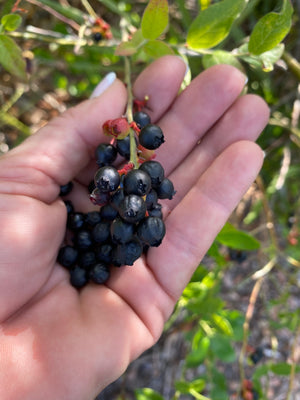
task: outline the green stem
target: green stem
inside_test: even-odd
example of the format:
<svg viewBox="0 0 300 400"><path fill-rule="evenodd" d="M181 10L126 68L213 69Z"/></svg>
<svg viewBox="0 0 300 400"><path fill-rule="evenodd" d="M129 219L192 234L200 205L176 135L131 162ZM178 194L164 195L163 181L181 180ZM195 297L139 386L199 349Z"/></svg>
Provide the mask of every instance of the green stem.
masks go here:
<svg viewBox="0 0 300 400"><path fill-rule="evenodd" d="M125 63L125 80L127 87L127 91L128 97L127 101L126 116L129 123L133 123L133 97L131 79L131 68L130 61L128 57L124 57ZM130 162L134 164L134 168L138 168L137 154L135 138L135 133L133 129L131 128L129 133L130 137Z"/></svg>

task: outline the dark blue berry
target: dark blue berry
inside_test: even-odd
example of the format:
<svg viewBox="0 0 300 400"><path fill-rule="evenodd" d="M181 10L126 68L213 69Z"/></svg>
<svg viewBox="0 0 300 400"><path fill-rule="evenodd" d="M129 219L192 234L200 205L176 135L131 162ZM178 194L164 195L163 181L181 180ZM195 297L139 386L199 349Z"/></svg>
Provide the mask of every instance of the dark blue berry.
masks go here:
<svg viewBox="0 0 300 400"><path fill-rule="evenodd" d="M154 188L158 187L163 180L164 178L164 169L160 163L156 161L150 160L145 162L138 168L141 170L147 172L150 177L151 181L152 188Z"/></svg>
<svg viewBox="0 0 300 400"><path fill-rule="evenodd" d="M61 186L60 187L60 191L59 195L61 196L65 196L69 194L72 191L73 187L73 182L71 181L66 184Z"/></svg>
<svg viewBox="0 0 300 400"><path fill-rule="evenodd" d="M99 32L95 32L92 37L93 37L94 42L96 43L100 42L103 38L102 34Z"/></svg>
<svg viewBox="0 0 300 400"><path fill-rule="evenodd" d="M132 239L132 240L125 244L120 244L115 247L114 248L112 254L112 261L113 265L117 266L128 265L133 265L134 262L141 256L143 248L140 242L140 241L135 238Z"/></svg>
<svg viewBox="0 0 300 400"><path fill-rule="evenodd" d="M126 174L123 181L123 187L126 194L134 194L140 196L144 196L150 191L151 187L151 179L148 173L142 170L138 169L133 169Z"/></svg>
<svg viewBox="0 0 300 400"><path fill-rule="evenodd" d="M146 205L142 198L139 196L133 194L127 195L121 203L119 209L119 213L122 218L126 221L131 223L135 223L143 219L146 213Z"/></svg>
<svg viewBox="0 0 300 400"><path fill-rule="evenodd" d="M113 247L112 244L106 243L105 243L95 247L95 252L97 260L105 263L110 264L112 260L112 251Z"/></svg>
<svg viewBox="0 0 300 400"><path fill-rule="evenodd" d="M80 229L84 226L85 219L85 215L83 213L79 212L75 212L68 215L67 224L67 226L70 230L75 231L79 230Z"/></svg>
<svg viewBox="0 0 300 400"><path fill-rule="evenodd" d="M128 160L130 159L130 135L129 135L124 138L125 139L117 140L116 145L117 150L119 154L123 157ZM135 141L137 145L137 141L135 137Z"/></svg>
<svg viewBox="0 0 300 400"><path fill-rule="evenodd" d="M132 237L134 233L135 226L131 223L125 221L118 217L112 223L110 229L111 237L113 242L115 243L119 243L123 244L129 241Z"/></svg>
<svg viewBox="0 0 300 400"><path fill-rule="evenodd" d="M100 215L102 219L103 220L112 221L117 217L118 213L118 212L111 204L107 204L107 205L101 207L100 211Z"/></svg>
<svg viewBox="0 0 300 400"><path fill-rule="evenodd" d="M157 203L158 204L155 204L152 208L148 210L148 215L152 217L157 217L162 219L163 215L162 210L162 208L161 204Z"/></svg>
<svg viewBox="0 0 300 400"><path fill-rule="evenodd" d="M144 147L147 149L154 150L158 148L164 141L164 136L162 131L160 127L156 125L152 124L149 124L142 128L139 135L139 143Z"/></svg>
<svg viewBox="0 0 300 400"><path fill-rule="evenodd" d="M120 205L124 199L125 198L125 194L123 189L122 188L118 188L111 196L110 201L110 205L117 210L118 210Z"/></svg>
<svg viewBox="0 0 300 400"><path fill-rule="evenodd" d="M79 267L80 266L76 266L75 268L70 271L70 281L71 285L77 288L80 288L86 285L88 281L87 273L84 269Z"/></svg>
<svg viewBox="0 0 300 400"><path fill-rule="evenodd" d="M140 129L144 128L147 125L151 123L151 119L149 115L146 113L142 111L138 111L134 113L133 118L134 122L136 122Z"/></svg>
<svg viewBox="0 0 300 400"><path fill-rule="evenodd" d="M156 191L153 189L152 188L146 196L145 201L147 208L147 210L150 210L154 208L154 207L157 203L158 197Z"/></svg>
<svg viewBox="0 0 300 400"><path fill-rule="evenodd" d="M94 251L88 251L81 253L78 260L78 265L82 268L86 269L90 269L97 261L96 256Z"/></svg>
<svg viewBox="0 0 300 400"><path fill-rule="evenodd" d="M101 221L101 217L99 212L97 211L90 211L92 212L88 212L85 216L85 225L87 225L89 227L94 227L95 225Z"/></svg>
<svg viewBox="0 0 300 400"><path fill-rule="evenodd" d="M110 223L105 221L103 221L95 225L92 231L92 235L93 239L96 243L104 243L109 238L110 234Z"/></svg>
<svg viewBox="0 0 300 400"><path fill-rule="evenodd" d="M112 164L115 160L117 156L117 149L113 145L104 143L101 143L96 149L95 153L96 159L96 161L99 167L106 166Z"/></svg>
<svg viewBox="0 0 300 400"><path fill-rule="evenodd" d="M97 188L96 187L90 195L90 199L93 204L96 205L102 206L108 203L110 198L110 193L108 192L103 193Z"/></svg>
<svg viewBox="0 0 300 400"><path fill-rule="evenodd" d="M69 214L74 213L74 208L73 203L69 200L64 200L64 201L67 211L68 216Z"/></svg>
<svg viewBox="0 0 300 400"><path fill-rule="evenodd" d="M116 168L115 168L111 166L105 166L100 168L99 168L95 175L95 178L94 178L96 186L100 191L104 193L111 192L117 189L120 183L120 176Z"/></svg>
<svg viewBox="0 0 300 400"><path fill-rule="evenodd" d="M67 246L64 246L60 249L58 254L57 261L63 266L67 268L69 268L73 266L76 262L78 258L78 255L79 253L77 249L69 245L65 245Z"/></svg>
<svg viewBox="0 0 300 400"><path fill-rule="evenodd" d="M74 239L74 242L78 249L84 249L82 250L88 249L92 246L93 242L92 236L90 232L86 230L82 229L77 232Z"/></svg>
<svg viewBox="0 0 300 400"><path fill-rule="evenodd" d="M164 178L160 185L156 188L157 194L159 199L167 199L171 200L175 194L177 192L175 192L173 184L171 180L167 178Z"/></svg>
<svg viewBox="0 0 300 400"><path fill-rule="evenodd" d="M147 217L140 222L137 228L137 235L140 240L144 243L150 246L154 246L156 247L160 245L164 236L166 231L164 222L160 218L156 217Z"/></svg>
<svg viewBox="0 0 300 400"><path fill-rule="evenodd" d="M102 263L98 263L93 266L93 267L89 272L89 276L90 280L94 282L94 283L101 284L105 283L109 278L110 276L110 272L109 268L106 264Z"/></svg>

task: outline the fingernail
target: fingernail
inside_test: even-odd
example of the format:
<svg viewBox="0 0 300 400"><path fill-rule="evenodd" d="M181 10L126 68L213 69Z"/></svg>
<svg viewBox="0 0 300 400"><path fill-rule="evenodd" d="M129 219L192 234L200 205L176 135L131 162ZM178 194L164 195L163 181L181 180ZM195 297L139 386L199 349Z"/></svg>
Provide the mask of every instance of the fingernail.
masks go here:
<svg viewBox="0 0 300 400"><path fill-rule="evenodd" d="M115 72L110 72L103 78L95 88L92 93L90 97L90 98L94 98L99 96L106 90L107 90L110 85L115 81L116 77L116 76Z"/></svg>
<svg viewBox="0 0 300 400"><path fill-rule="evenodd" d="M187 59L185 59L185 58L181 56L176 56L179 58L180 58L181 61L183 61L186 67L185 73L184 77L186 77L190 70L190 69Z"/></svg>
<svg viewBox="0 0 300 400"><path fill-rule="evenodd" d="M244 86L246 86L248 82L249 78L248 80L248 76L245 75L245 79Z"/></svg>

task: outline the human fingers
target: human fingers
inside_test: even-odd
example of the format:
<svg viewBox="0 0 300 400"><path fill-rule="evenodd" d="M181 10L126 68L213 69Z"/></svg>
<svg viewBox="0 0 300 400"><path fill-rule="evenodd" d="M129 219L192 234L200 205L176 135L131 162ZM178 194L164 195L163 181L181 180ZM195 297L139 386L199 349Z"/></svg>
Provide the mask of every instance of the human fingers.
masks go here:
<svg viewBox="0 0 300 400"><path fill-rule="evenodd" d="M205 135L199 144L196 144L191 152L178 166L169 177L175 184L176 194L171 201L165 201L164 204L168 210L172 209L178 204L188 191L193 184L195 184L199 177L225 148L238 141L244 140L255 141L266 125L269 117L269 109L263 99L254 95L246 95L240 97L221 118Z"/></svg>
<svg viewBox="0 0 300 400"><path fill-rule="evenodd" d="M233 144L226 148L214 161L191 188L182 200L173 210L166 219L166 234L160 247L149 250L147 258L148 263L158 282L172 298L177 299L188 282L194 270L212 243L215 237L224 224L243 195L255 178L261 168L263 157L262 151L254 142L242 141Z"/></svg>
<svg viewBox="0 0 300 400"><path fill-rule="evenodd" d="M76 176L79 171L87 165L92 157L97 144L108 139L103 136L102 125L106 120L118 117L124 112L127 96L125 87L119 80L115 80L113 84L99 97L87 100L54 119L37 133L31 136L19 146L11 151L1 158L0 179L0 192L7 193L28 195L48 203L53 202L57 197L59 190L59 186L65 184Z"/></svg>

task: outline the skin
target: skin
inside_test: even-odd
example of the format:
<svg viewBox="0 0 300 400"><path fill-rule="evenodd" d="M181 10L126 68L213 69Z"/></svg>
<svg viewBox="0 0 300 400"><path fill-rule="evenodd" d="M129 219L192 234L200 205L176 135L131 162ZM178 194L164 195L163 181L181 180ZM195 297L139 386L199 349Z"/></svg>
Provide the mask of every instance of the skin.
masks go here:
<svg viewBox="0 0 300 400"><path fill-rule="evenodd" d="M185 71L185 64L177 57L168 56L154 62L137 79L134 85L134 95L142 100L146 94L150 97L146 110L164 131L166 143L157 151L157 160L162 162L177 191L173 200L164 202L165 212L166 235L160 248L153 248L132 267L115 268L107 285L100 286L92 284L79 291L70 286L67 272L55 262L56 256L64 236L67 210L59 197L59 186L71 180L75 181L74 191L69 195L78 210L85 211L94 209L88 198L86 187L95 173L94 149L101 142L110 140L102 136L101 127L106 120L119 117L124 113L127 93L124 86L118 79L99 97L87 100L58 117L0 159L0 214L1 220L0 241L1 245L0 270L0 399L5 400L92 399L106 386L122 374L130 362L157 341L176 302L201 259L245 192L258 174L263 161L263 152L254 142L267 123L269 115L268 108L262 99L253 95L241 95L246 77L233 67L222 65L213 67L197 76L187 89L177 96Z"/></svg>

